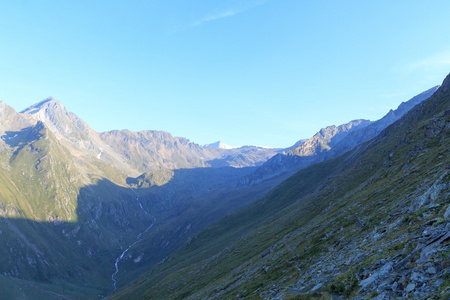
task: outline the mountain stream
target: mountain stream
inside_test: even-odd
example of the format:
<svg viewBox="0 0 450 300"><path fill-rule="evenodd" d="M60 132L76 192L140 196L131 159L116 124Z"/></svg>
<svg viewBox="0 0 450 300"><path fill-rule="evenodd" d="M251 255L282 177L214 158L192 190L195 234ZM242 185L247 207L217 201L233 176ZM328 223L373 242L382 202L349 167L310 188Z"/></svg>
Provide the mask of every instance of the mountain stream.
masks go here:
<svg viewBox="0 0 450 300"><path fill-rule="evenodd" d="M143 212L148 216L152 218L153 218L153 222L146 228L146 230L138 234L135 241L131 244L122 252L120 256L116 258L115 263L115 271L112 275L111 278L113 282L113 288L115 292L116 290L116 277L119 271L119 264L125 255L133 246L142 241L142 234L146 233L148 231L153 227L156 222L156 218L148 213L143 207L138 194L130 187L130 188L136 196L136 200L138 203Z"/></svg>

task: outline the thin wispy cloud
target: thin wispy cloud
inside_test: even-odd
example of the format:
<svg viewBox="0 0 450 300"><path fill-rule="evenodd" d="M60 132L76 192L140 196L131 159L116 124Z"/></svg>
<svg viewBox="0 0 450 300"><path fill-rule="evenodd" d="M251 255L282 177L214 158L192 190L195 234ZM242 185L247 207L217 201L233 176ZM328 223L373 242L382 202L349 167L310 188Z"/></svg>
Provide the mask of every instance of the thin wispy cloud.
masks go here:
<svg viewBox="0 0 450 300"><path fill-rule="evenodd" d="M235 3L233 7L224 9L208 14L202 18L193 22L188 26L191 28L201 26L206 23L215 21L226 18L232 17L246 12L252 9L269 1L270 0L258 0L256 1L242 1Z"/></svg>
<svg viewBox="0 0 450 300"><path fill-rule="evenodd" d="M448 74L450 67L450 48L436 52L415 60L405 61L403 63L399 63L392 68L392 72L406 80L414 80L417 84L420 82L422 86L430 88L434 85L440 84L442 79Z"/></svg>
<svg viewBox="0 0 450 300"><path fill-rule="evenodd" d="M448 69L450 66L450 50L446 50L448 51L443 51L423 58L418 60L409 62L403 65L396 68L398 70L406 72L418 72L416 71L425 72L434 71L444 69Z"/></svg>
<svg viewBox="0 0 450 300"><path fill-rule="evenodd" d="M247 10L237 10L229 9L231 10L224 11L214 14L208 15L202 19L194 22L190 24L190 27L197 27L202 25L205 23L218 20L221 19L234 16L241 13L245 12Z"/></svg>

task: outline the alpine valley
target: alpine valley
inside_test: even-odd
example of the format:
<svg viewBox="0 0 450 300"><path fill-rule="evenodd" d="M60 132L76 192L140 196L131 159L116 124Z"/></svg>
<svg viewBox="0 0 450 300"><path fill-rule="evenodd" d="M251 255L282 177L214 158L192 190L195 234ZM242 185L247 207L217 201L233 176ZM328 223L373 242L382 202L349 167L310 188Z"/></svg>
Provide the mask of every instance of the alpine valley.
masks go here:
<svg viewBox="0 0 450 300"><path fill-rule="evenodd" d="M49 98L19 113L0 101L0 299L226 299L239 298L261 299L448 299L450 295L450 147L450 74L440 86L429 89L390 111L380 121L354 120L346 124L322 128L312 138L299 140L286 150L253 146L231 147L221 142L201 146L166 132L116 130L99 134L55 99Z"/></svg>

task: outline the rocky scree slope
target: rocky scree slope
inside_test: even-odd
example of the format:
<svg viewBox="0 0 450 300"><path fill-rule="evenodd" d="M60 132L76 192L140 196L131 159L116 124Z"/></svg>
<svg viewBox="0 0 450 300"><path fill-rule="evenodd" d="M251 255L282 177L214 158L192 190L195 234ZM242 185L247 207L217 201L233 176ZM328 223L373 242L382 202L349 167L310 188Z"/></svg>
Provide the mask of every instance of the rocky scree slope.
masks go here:
<svg viewBox="0 0 450 300"><path fill-rule="evenodd" d="M334 299L339 298L366 299L395 299L416 298L447 299L450 295L450 162L448 154L450 147L450 74L431 98L418 105L399 120L382 131L379 135L339 157L303 169L285 181L268 195L237 212L226 217L199 233L159 265L112 297L116 299L125 297L146 298L227 299L231 298L302 299Z"/></svg>

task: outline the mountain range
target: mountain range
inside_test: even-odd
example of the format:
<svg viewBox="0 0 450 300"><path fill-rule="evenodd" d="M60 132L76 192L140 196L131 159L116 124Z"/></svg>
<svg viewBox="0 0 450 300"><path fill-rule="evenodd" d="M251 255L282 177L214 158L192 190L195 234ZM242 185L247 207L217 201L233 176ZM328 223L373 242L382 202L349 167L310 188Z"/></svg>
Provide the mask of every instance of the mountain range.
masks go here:
<svg viewBox="0 0 450 300"><path fill-rule="evenodd" d="M429 248L428 240L439 241L438 246L446 249L447 238L440 241L450 213L444 208L448 197L448 92L449 78L441 86L433 88L404 103L378 121L355 120L343 125L323 128L310 139L300 140L287 150L253 146L231 147L221 142L201 146L166 132L117 130L99 133L53 98L46 99L18 113L4 102L0 103L0 284L4 297L14 299L90 299L107 297L160 298L302 297L308 293L315 293L321 297L329 295L368 295L381 275L359 290L358 285L374 276L361 274L341 262L358 254L350 248L400 218L398 235L391 237L389 228L383 234L390 240L373 241L385 254L401 248L405 257L421 253L411 231L431 226L423 241ZM365 262L373 254L368 247L359 248L362 256L354 260L369 272L378 272L377 265ZM430 277L445 276L445 258L432 266L437 272ZM343 255L333 267L321 263L339 254ZM382 257L384 265L398 262L390 256ZM338 286L340 277L352 287ZM448 282L446 278L438 288L444 292ZM405 276L403 292L407 287L411 274ZM404 216L406 208L414 217Z"/></svg>
<svg viewBox="0 0 450 300"><path fill-rule="evenodd" d="M450 147L450 75L429 99L419 104L374 137L336 158L317 163L301 170L283 182L265 196L242 209L225 217L194 236L179 249L138 279L110 298L117 299L132 297L142 299L172 298L177 299L355 299L448 299L450 291L450 162L448 154Z"/></svg>
<svg viewBox="0 0 450 300"><path fill-rule="evenodd" d="M316 163L336 157L354 148L358 145L376 136L385 128L399 119L412 108L419 103L427 99L437 90L438 86L423 92L409 100L401 103L396 110L391 110L382 118L376 121L362 120L355 120L339 126L332 125L322 129L316 134L312 138L300 140L291 147L273 157L266 162L253 174L247 180L247 182L253 182L273 176L279 176L281 172L286 174L282 177L286 178L301 169Z"/></svg>

